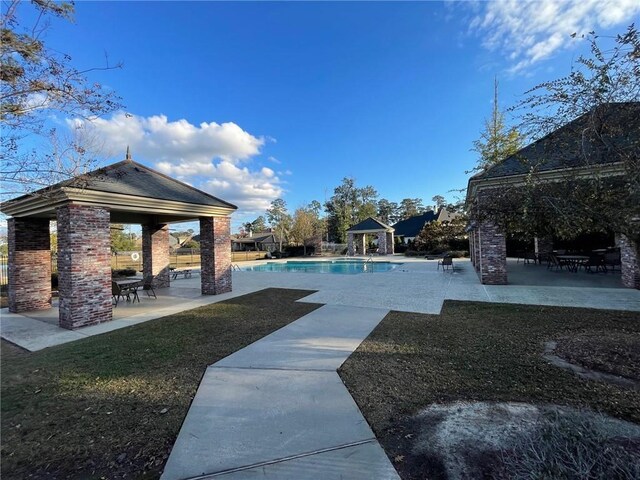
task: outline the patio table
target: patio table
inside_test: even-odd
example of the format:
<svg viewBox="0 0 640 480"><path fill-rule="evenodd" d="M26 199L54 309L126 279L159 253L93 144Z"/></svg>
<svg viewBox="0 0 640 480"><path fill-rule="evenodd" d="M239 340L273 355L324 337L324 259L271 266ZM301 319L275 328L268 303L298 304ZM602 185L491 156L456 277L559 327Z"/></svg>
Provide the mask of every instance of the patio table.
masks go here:
<svg viewBox="0 0 640 480"><path fill-rule="evenodd" d="M568 267L571 271L576 272L581 265L589 260L589 256L581 255L556 255L556 258L567 263Z"/></svg>

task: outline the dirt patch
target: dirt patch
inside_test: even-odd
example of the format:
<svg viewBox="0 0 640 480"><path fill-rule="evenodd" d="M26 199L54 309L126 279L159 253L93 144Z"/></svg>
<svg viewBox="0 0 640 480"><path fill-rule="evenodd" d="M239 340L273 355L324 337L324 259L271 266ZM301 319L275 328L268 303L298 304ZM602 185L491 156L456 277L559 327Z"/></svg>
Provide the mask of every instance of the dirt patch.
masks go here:
<svg viewBox="0 0 640 480"><path fill-rule="evenodd" d="M421 470L413 469L412 475L416 478L445 478L450 480L484 478L539 478L536 473L544 477L546 468L555 470L551 478L562 478L567 471L583 471L587 477L579 475L575 478L599 478L598 475L589 476L588 468L601 469L602 478L631 478L636 471L640 474L640 426L595 413L557 406L539 406L521 403L467 402L457 402L450 404L436 404L425 409L407 421L412 423L415 434L410 436L408 444L414 464L421 466ZM602 456L601 448L617 451L615 455ZM526 477L519 477L524 467ZM590 467L591 462L600 464Z"/></svg>

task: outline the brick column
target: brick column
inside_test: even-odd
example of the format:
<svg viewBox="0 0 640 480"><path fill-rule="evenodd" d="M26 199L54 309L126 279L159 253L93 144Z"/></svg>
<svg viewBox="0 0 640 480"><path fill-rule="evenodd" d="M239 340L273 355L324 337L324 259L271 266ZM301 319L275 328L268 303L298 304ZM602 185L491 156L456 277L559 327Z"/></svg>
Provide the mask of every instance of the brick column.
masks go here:
<svg viewBox="0 0 640 480"><path fill-rule="evenodd" d="M390 255L394 255L394 245L395 247L394 233L392 232L387 232L387 249L386 253Z"/></svg>
<svg viewBox="0 0 640 480"><path fill-rule="evenodd" d="M8 223L8 303L9 311L15 313L33 310L42 310L51 308L51 260L50 243L49 220L24 218L9 218Z"/></svg>
<svg viewBox="0 0 640 480"><path fill-rule="evenodd" d="M482 284L502 285L507 284L506 257L506 241L504 233L494 224L488 221L483 221L478 225L479 255L479 276Z"/></svg>
<svg viewBox="0 0 640 480"><path fill-rule="evenodd" d="M378 254L381 255L386 255L387 247L387 243L386 231L385 233L384 231L377 234L378 242Z"/></svg>
<svg viewBox="0 0 640 480"><path fill-rule="evenodd" d="M474 237L474 266L477 272L479 272L480 268L480 235L479 228L476 227L473 231Z"/></svg>
<svg viewBox="0 0 640 480"><path fill-rule="evenodd" d="M201 290L203 295L215 295L232 291L231 254L230 217L200 217L201 270Z"/></svg>
<svg viewBox="0 0 640 480"><path fill-rule="evenodd" d="M354 256L355 250L354 234L352 232L348 232L347 237L347 255L350 256Z"/></svg>
<svg viewBox="0 0 640 480"><path fill-rule="evenodd" d="M638 248L638 244L624 235L619 235L619 241L621 257L621 274L623 286L630 288L640 289L640 264Z"/></svg>
<svg viewBox="0 0 640 480"><path fill-rule="evenodd" d="M169 268L170 260L170 246L168 225L164 224L150 225L142 225L143 276L146 278L153 277L153 286L159 288L170 287L170 272Z"/></svg>
<svg viewBox="0 0 640 480"><path fill-rule="evenodd" d="M110 237L110 211L104 208L70 204L57 209L58 255L59 289L59 321L62 328L72 329L112 320L111 260Z"/></svg>
<svg viewBox="0 0 640 480"><path fill-rule="evenodd" d="M474 243L475 235L475 229L470 231L469 232L469 254L471 263L475 268L475 253L474 249L475 241Z"/></svg>

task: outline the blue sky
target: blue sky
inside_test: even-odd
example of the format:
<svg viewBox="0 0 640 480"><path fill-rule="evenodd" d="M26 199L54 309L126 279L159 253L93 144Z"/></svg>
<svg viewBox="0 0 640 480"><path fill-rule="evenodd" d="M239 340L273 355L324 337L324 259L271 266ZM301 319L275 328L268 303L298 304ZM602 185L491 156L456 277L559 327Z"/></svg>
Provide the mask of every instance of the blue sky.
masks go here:
<svg viewBox="0 0 640 480"><path fill-rule="evenodd" d="M118 91L127 110L103 118L92 127L104 141L103 164L123 159L126 147L130 144L134 159L240 206L234 217L234 231L242 221L255 219L277 196L285 199L291 210L313 200L325 201L344 176L355 177L359 186L373 185L382 197L398 202L405 197L422 197L428 204L436 193L455 200L452 190L464 187L477 155L470 150L491 110L494 76L499 77L501 106L510 106L529 88L542 81L568 74L572 61L585 45L570 38L571 32L585 33L593 29L602 34L620 33L640 15L640 4L636 1L583 0L579 2L542 0L535 2L281 2L76 2L76 24L54 23L45 38L52 47L71 55L77 67L101 66L106 52L111 63L123 62L124 68L91 77Z"/></svg>

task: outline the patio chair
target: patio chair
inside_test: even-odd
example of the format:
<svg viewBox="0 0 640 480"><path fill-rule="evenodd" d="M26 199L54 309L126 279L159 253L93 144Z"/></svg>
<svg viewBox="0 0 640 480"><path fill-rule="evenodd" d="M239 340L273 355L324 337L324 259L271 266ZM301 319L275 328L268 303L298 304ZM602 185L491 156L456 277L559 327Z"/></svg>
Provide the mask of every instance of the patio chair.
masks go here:
<svg viewBox="0 0 640 480"><path fill-rule="evenodd" d="M593 267L596 274L599 270L606 274L607 268L605 264L605 257L598 254L591 254L586 262L581 265L584 266L585 270L591 273L594 273Z"/></svg>
<svg viewBox="0 0 640 480"><path fill-rule="evenodd" d="M154 299L157 299L157 296L155 292L153 284L154 276L149 276L144 279L141 283L142 288L150 299L152 294Z"/></svg>
<svg viewBox="0 0 640 480"><path fill-rule="evenodd" d="M112 298L115 302L115 306L116 308L121 297L124 300L130 300L130 293L129 289L123 288L114 281L112 281Z"/></svg>
<svg viewBox="0 0 640 480"><path fill-rule="evenodd" d="M453 258L449 256L446 256L439 260L437 264L438 271L441 265L444 273L446 267L447 271L448 270L450 266L453 271L453 261L452 263Z"/></svg>
<svg viewBox="0 0 640 480"><path fill-rule="evenodd" d="M570 266L569 263L558 258L555 254L551 253L550 253L548 257L548 262L547 269L549 269L553 270L555 267L556 271L558 270L562 270L565 266L569 269Z"/></svg>

